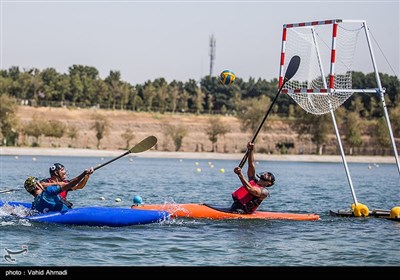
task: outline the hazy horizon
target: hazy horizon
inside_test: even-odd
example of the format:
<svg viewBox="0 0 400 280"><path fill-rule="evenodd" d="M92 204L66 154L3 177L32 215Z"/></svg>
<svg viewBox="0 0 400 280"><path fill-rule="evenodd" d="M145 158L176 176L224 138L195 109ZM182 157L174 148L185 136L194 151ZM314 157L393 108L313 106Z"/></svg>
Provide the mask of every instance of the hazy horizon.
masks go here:
<svg viewBox="0 0 400 280"><path fill-rule="evenodd" d="M227 68L246 81L250 78L271 80L278 77L283 24L309 21L333 19L349 19L366 20L371 33L371 38L379 72L399 76L400 52L399 42L400 26L400 1L394 1L237 1L233 2L225 1L82 1L10 1L0 0L1 20L0 65L1 69L8 69L12 66L17 66L21 69L37 68L41 70L52 67L61 73L68 73L68 68L75 64L95 67L103 80L112 71L120 71L123 80L133 84L139 84L162 77L169 82L173 80L185 82L191 79L199 80L210 73L209 41L212 34L216 39L216 56L212 75L216 75ZM367 50L359 50L368 55L355 70L370 74L373 70Z"/></svg>

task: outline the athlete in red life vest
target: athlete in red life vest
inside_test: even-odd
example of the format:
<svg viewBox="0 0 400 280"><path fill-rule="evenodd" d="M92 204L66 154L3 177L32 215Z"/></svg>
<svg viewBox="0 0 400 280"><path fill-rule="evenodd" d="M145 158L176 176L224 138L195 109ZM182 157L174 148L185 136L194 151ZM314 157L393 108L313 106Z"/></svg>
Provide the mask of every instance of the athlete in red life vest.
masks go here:
<svg viewBox="0 0 400 280"><path fill-rule="evenodd" d="M275 178L273 174L269 172L264 172L257 174L255 173L254 152L254 143L249 142L247 146L248 152L248 172L247 170L248 181L244 176L240 167L236 167L234 171L238 176L242 184L242 186L232 193L232 197L234 201L231 207L232 212L249 214L254 212L265 198L269 197L269 192L266 188L273 186L275 181ZM257 180L256 175L258 178Z"/></svg>
<svg viewBox="0 0 400 280"><path fill-rule="evenodd" d="M54 163L49 169L49 172L51 177L49 178L44 179L40 181L40 182L44 188L45 187L55 184L59 185L62 187L67 184L72 180L67 180L67 171L63 164L58 163ZM79 180L77 184L71 188L62 191L59 195L63 201L68 207L72 207L73 204L69 201L67 199L67 193L70 191L81 189L85 186L88 180L91 173L87 175L81 180Z"/></svg>

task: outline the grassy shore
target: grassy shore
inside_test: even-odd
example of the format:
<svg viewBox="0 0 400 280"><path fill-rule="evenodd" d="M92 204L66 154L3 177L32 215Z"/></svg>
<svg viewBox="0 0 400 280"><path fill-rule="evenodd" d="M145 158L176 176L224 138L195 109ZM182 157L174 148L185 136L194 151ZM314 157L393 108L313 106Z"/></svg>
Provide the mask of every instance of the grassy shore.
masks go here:
<svg viewBox="0 0 400 280"><path fill-rule="evenodd" d="M65 148L28 148L6 147L0 147L0 155L3 156L7 155L10 156L71 156L104 157L116 157L124 153L124 150L101 150L87 149ZM240 161L245 154L239 153L221 153L199 152L163 152L153 151L149 150L138 154L131 154L139 157L150 158L176 158L199 159L223 159L236 160ZM326 155L277 155L259 154L255 154L256 160L279 161L308 162L342 162L342 157L339 155L330 156ZM395 157L391 156L346 156L346 161L348 162L371 163L396 163Z"/></svg>

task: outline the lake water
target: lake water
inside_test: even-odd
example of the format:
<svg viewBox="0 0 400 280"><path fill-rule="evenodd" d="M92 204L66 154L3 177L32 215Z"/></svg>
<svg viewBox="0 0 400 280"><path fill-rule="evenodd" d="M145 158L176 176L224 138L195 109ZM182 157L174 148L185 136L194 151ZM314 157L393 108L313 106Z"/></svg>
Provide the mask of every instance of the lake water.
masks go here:
<svg viewBox="0 0 400 280"><path fill-rule="evenodd" d="M257 161L256 172L267 170L273 172L278 180L270 192L271 196L262 203L258 210L303 213L318 213L321 219L317 221L253 220L206 220L174 219L160 223L117 228L105 227L69 226L28 222L24 220L12 220L0 209L1 255L7 249L17 251L27 247L26 253L15 256L15 262L11 263L1 256L0 267L53 266L126 266L130 267L159 266L216 266L220 267L241 266L285 266L298 267L313 266L317 267L336 266L373 266L398 267L400 263L400 223L380 218L346 218L329 216L329 210L350 209L353 199L342 163L318 163ZM126 156L96 171L84 189L69 193L69 200L74 201L74 207L99 206L130 207L134 195L140 195L146 204L170 202L174 203L205 203L227 206L231 205L231 192L241 184L232 169L240 162L231 160L159 159ZM48 177L48 167L55 162L61 162L67 167L70 179L80 173L83 169L103 163L112 158L81 157L15 156L1 156L1 190L17 187L20 191L0 194L0 199L4 201L32 201L32 197L22 188L25 178L31 175L41 178ZM389 209L400 204L400 178L395 164L376 164L349 163L349 169L358 201L367 205L371 209ZM122 202L114 202L117 197Z"/></svg>

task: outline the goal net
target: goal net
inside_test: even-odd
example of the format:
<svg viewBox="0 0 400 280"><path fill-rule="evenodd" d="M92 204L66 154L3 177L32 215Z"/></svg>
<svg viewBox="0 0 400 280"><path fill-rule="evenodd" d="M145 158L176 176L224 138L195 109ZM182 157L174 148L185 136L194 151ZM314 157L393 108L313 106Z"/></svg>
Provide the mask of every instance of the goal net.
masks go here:
<svg viewBox="0 0 400 280"><path fill-rule="evenodd" d="M357 45L360 32L364 30L365 26L363 21L345 21L337 19L331 20L289 24L284 24L283 29L279 87L282 87L284 71L292 56L296 55L300 56L301 60L300 66L295 76L284 85L282 93L286 93L307 112L318 115L327 113L331 110L334 110L342 104L355 92L361 90L352 88L352 78L353 64Z"/></svg>
<svg viewBox="0 0 400 280"><path fill-rule="evenodd" d="M333 19L335 20L316 21L299 23L283 24L279 82L279 88L282 88L282 93L286 93L300 106L307 112L316 115L320 115L331 112L339 144L341 145L340 138L334 117L334 110L344 103L353 93L372 93L380 95L382 105L398 168L400 175L400 162L384 98L384 90L381 83L373 52L366 21L362 20L351 20ZM354 61L370 61L376 78L376 88L370 89L356 89L352 87L352 74L354 70ZM302 59L298 71L289 81L285 81L284 72L291 59L296 54ZM344 151L341 156L344 157Z"/></svg>

